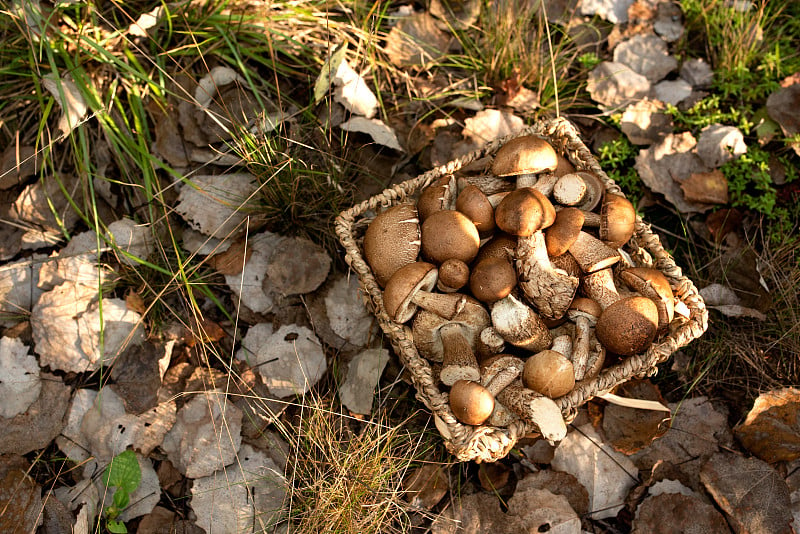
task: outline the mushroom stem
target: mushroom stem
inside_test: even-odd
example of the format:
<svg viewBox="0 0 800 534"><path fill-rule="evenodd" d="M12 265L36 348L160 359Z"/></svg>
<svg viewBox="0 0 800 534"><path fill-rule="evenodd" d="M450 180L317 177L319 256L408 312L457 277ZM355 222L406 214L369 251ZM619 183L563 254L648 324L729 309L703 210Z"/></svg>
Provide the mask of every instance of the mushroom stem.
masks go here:
<svg viewBox="0 0 800 534"><path fill-rule="evenodd" d="M456 324L448 324L439 328L443 346L443 365L439 380L446 385L451 386L459 380L480 381L480 369L473 350L469 342L463 334L460 326Z"/></svg>
<svg viewBox="0 0 800 534"><path fill-rule="evenodd" d="M573 346L572 362L574 367L575 381L583 380L585 376L589 354L589 343L592 326L589 320L580 314L575 317L575 342Z"/></svg>
<svg viewBox="0 0 800 534"><path fill-rule="evenodd" d="M497 400L520 417L536 426L543 437L549 441L559 441L566 436L567 428L560 411L554 401L522 386L521 382L517 381L504 388L497 396Z"/></svg>
<svg viewBox="0 0 800 534"><path fill-rule="evenodd" d="M494 327L487 327L480 332L478 351L482 357L488 357L492 355L502 353L505 347L505 340L497 331Z"/></svg>
<svg viewBox="0 0 800 534"><path fill-rule="evenodd" d="M516 252L517 259L516 266L519 278L519 284L528 300L537 308L542 315L550 319L560 319L566 311L576 292L579 282L577 277L571 276L564 271L553 267L548 257L544 234L540 230L528 237L519 237Z"/></svg>
<svg viewBox="0 0 800 534"><path fill-rule="evenodd" d="M560 353L572 361L573 349L573 344L572 340L569 335L561 335L554 338L551 350L553 350Z"/></svg>
<svg viewBox="0 0 800 534"><path fill-rule="evenodd" d="M467 299L464 295L456 293L435 293L424 291L417 291L412 298L413 303L422 308L438 315L446 319L451 319L463 310Z"/></svg>
<svg viewBox="0 0 800 534"><path fill-rule="evenodd" d="M621 298L614 283L613 274L611 268L606 268L589 274L583 278L582 285L583 291L586 296L597 302L603 310Z"/></svg>
<svg viewBox="0 0 800 534"><path fill-rule="evenodd" d="M516 298L513 293L491 305L491 320L497 333L507 342L515 346L534 352L538 352L545 349L551 345L552 338L547 327L536 312Z"/></svg>

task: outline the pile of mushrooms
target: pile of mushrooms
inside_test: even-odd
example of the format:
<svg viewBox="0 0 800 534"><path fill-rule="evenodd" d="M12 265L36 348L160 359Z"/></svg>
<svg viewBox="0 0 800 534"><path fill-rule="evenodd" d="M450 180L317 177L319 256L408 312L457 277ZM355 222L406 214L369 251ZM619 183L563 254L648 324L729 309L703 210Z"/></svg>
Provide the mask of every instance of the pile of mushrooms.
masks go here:
<svg viewBox="0 0 800 534"><path fill-rule="evenodd" d="M546 141L536 136L521 136L499 149L483 176L464 177L445 176L421 191L416 202L400 203L379 213L368 226L363 241L364 255L383 291L384 308L391 320L410 325L417 351L430 361L437 379L449 390L449 403L457 419L467 425L507 426L519 417L536 425L548 439L560 439L566 431L554 399L567 394L580 382L597 377L606 362L645 352L657 336L667 331L675 313L675 301L669 282L659 270L635 266L622 249L634 233L635 211L625 197L606 192L601 179L589 171L578 170Z"/></svg>

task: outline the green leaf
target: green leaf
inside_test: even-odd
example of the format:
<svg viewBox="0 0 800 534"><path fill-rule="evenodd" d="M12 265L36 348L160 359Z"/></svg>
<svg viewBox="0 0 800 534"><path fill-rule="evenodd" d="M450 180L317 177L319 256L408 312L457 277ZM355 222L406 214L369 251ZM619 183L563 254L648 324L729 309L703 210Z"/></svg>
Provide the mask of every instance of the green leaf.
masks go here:
<svg viewBox="0 0 800 534"><path fill-rule="evenodd" d="M113 507L120 511L125 509L129 503L129 493L124 488L120 488L114 493L113 500Z"/></svg>
<svg viewBox="0 0 800 534"><path fill-rule="evenodd" d="M134 452L129 449L116 456L106 468L103 474L103 482L108 487L113 486L123 489L128 493L134 492L141 482L141 472L138 461Z"/></svg>
<svg viewBox="0 0 800 534"><path fill-rule="evenodd" d="M319 76L315 82L314 91L314 102L319 102L329 91L333 76L341 63L345 59L345 55L347 48L347 43L340 44L326 60L321 69Z"/></svg>
<svg viewBox="0 0 800 534"><path fill-rule="evenodd" d="M106 526L109 532L116 534L127 534L128 531L127 528L123 522L114 520L107 520Z"/></svg>

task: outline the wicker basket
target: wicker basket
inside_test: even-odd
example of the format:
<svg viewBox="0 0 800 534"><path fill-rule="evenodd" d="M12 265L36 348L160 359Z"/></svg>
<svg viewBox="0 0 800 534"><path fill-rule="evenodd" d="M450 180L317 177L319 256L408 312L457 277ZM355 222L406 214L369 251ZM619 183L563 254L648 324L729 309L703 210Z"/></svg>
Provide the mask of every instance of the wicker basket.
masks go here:
<svg viewBox="0 0 800 534"><path fill-rule="evenodd" d="M464 425L457 421L449 407L446 394L442 393L434 381L430 365L417 351L413 343L410 328L390 320L383 306L382 292L362 254L360 245L366 228L379 208L385 208L410 199L417 193L442 176L454 173L467 164L494 153L514 136L535 134L549 141L558 152L565 155L579 170L589 170L600 176L608 192L621 194L620 188L605 174L580 138L576 128L566 119L560 118L538 123L515 135L493 141L480 149L393 187L341 213L336 219L335 230L346 251L345 260L358 275L368 306L375 315L401 361L410 371L418 398L438 417L437 425L448 449L460 460L495 461L504 457L521 437L535 431L535 426L520 420L505 428ZM658 364L665 361L674 351L702 335L706 331L708 313L695 285L685 276L662 246L658 237L637 217L635 232L627 247L637 266L655 267L665 274L675 294L689 309L690 317L677 327L674 320L668 336L660 338L645 353L630 357L611 367L604 369L596 378L579 383L569 394L555 400L566 421L572 421L579 407L594 396L602 394L632 378L656 374Z"/></svg>

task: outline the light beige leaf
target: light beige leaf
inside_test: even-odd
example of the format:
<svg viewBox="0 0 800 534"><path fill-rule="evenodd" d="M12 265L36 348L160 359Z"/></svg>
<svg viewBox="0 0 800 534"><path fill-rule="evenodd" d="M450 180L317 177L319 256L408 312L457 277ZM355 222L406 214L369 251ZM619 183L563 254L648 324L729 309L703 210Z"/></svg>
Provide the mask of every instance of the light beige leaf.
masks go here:
<svg viewBox="0 0 800 534"><path fill-rule="evenodd" d="M693 203L716 204L727 204L728 200L728 182L724 175L718 168L707 173L694 173L680 185L681 188L687 201Z"/></svg>
<svg viewBox="0 0 800 534"><path fill-rule="evenodd" d="M451 39L449 35L438 28L435 19L425 11L401 19L389 33L386 39L385 50L391 62L399 67L422 66L441 57L447 53Z"/></svg>
<svg viewBox="0 0 800 534"><path fill-rule="evenodd" d="M3 437L0 441L0 454L10 453L25 454L31 451L46 448L61 431L65 423L65 415L69 400L70 388L64 384L61 378L47 373L41 373L42 385L41 393L35 402L28 407L27 411L9 419L4 419L2 423Z"/></svg>
<svg viewBox="0 0 800 534"><path fill-rule="evenodd" d="M334 101L342 104L346 109L355 114L363 116L367 118L372 118L376 115L379 103L376 97L363 78L351 67L347 61L342 61L335 72L333 80L335 86L334 95Z"/></svg>
<svg viewBox="0 0 800 534"><path fill-rule="evenodd" d="M0 417L9 418L26 411L29 407L39 396L41 389L40 371L36 358L29 354L29 348L18 338L1 337L0 342L0 400Z"/></svg>
<svg viewBox="0 0 800 534"><path fill-rule="evenodd" d="M690 532L725 533L729 530L724 518L714 507L701 501L697 498L677 493L666 493L649 497L640 504L636 512L636 518L633 523L633 534L682 534Z"/></svg>
<svg viewBox="0 0 800 534"><path fill-rule="evenodd" d="M369 119L362 117L353 117L339 125L342 130L364 133L370 136L376 143L391 148L400 152L405 152L398 140L394 130L378 119Z"/></svg>
<svg viewBox="0 0 800 534"><path fill-rule="evenodd" d="M792 461L800 458L800 389L794 388L777 389L761 394L756 400L745 421L734 429L735 435L748 450L762 459L771 463L779 461Z"/></svg>
<svg viewBox="0 0 800 534"><path fill-rule="evenodd" d="M626 454L631 454L648 446L653 440L667 432L670 416L668 412L630 408L608 403L603 412L602 428L606 437L615 449ZM648 380L633 380L625 383L615 390L617 394L626 397L656 401L666 404L658 388Z"/></svg>
<svg viewBox="0 0 800 534"><path fill-rule="evenodd" d="M523 119L509 112L493 109L486 109L476 113L474 117L466 118L465 125L462 135L467 139L473 142L478 148L493 140L521 131L525 125Z"/></svg>
<svg viewBox="0 0 800 534"><path fill-rule="evenodd" d="M147 13L143 13L137 18L136 22L130 25L128 29L128 34L132 36L141 37L147 37L149 33L148 31L157 25L164 12L164 6L159 5Z"/></svg>
<svg viewBox="0 0 800 534"><path fill-rule="evenodd" d="M403 479L403 490L406 492L404 497L411 505L414 509L430 510L439 503L449 490L448 478L442 466L437 464L430 463L414 469Z"/></svg>
<svg viewBox="0 0 800 534"><path fill-rule="evenodd" d="M59 120L58 127L61 137L67 134L77 127L87 114L88 107L77 85L69 74L65 75L59 79L55 73L51 73L42 77L41 82L47 91L51 93L62 110L62 115Z"/></svg>
<svg viewBox="0 0 800 534"><path fill-rule="evenodd" d="M182 187L175 210L192 228L207 235L222 238L237 230L247 217L246 208L258 186L256 178L248 173L237 173L218 175L202 175L194 176Z"/></svg>

